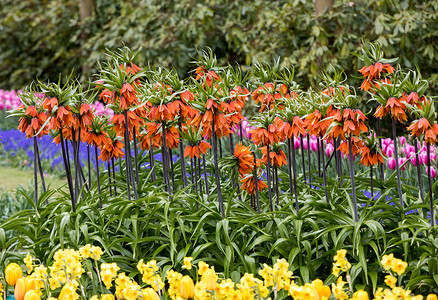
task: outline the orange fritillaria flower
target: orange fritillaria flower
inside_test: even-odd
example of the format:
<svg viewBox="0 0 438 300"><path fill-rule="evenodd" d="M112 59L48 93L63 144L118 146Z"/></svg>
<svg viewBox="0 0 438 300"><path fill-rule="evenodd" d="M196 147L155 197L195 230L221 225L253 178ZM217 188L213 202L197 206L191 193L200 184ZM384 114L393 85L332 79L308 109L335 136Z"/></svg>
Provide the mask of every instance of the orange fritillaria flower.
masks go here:
<svg viewBox="0 0 438 300"><path fill-rule="evenodd" d="M435 122L432 126L432 128L427 129L425 133L425 142L430 145L431 145L435 144L437 140L438 130L438 124L436 123Z"/></svg>
<svg viewBox="0 0 438 300"><path fill-rule="evenodd" d="M257 146L278 143L281 141L281 132L275 124L270 124L267 129L262 127L251 130L250 133L252 134L251 139Z"/></svg>
<svg viewBox="0 0 438 300"><path fill-rule="evenodd" d="M242 177L251 172L254 170L254 159L251 152L249 147L248 146L244 146L242 143L238 143L235 148L234 151L234 156L238 159L239 163L239 173Z"/></svg>
<svg viewBox="0 0 438 300"><path fill-rule="evenodd" d="M249 175L242 179L241 180L242 185L240 189L245 191L250 195L254 195L255 193L255 178L253 175ZM260 179L258 179L258 191L262 191L263 189L267 188L267 184Z"/></svg>
<svg viewBox="0 0 438 300"><path fill-rule="evenodd" d="M274 149L270 149L270 163L272 166L281 167L284 165L287 165L287 159L285 153L280 149L277 150L277 153ZM261 147L262 157L262 162L266 164L267 162L267 146Z"/></svg>
<svg viewBox="0 0 438 300"><path fill-rule="evenodd" d="M393 73L395 69L388 63L382 64L381 62L377 62L367 67L365 66L358 70L362 74L364 78L369 77L367 78L372 79L379 78L382 72L385 71L390 74Z"/></svg>
<svg viewBox="0 0 438 300"><path fill-rule="evenodd" d="M382 164L384 163L384 159L382 155L379 153L375 152L371 152L370 148L366 146L363 146L360 150L361 154L361 158L360 163L365 166L373 166L377 164Z"/></svg>
<svg viewBox="0 0 438 300"><path fill-rule="evenodd" d="M26 109L25 116L19 119L19 124L18 128L21 132L26 134L26 138L32 138L37 132L39 138L48 133L48 128L46 127L38 133L38 132L47 120L47 114L43 112L38 113L34 106L30 106Z"/></svg>
<svg viewBox="0 0 438 300"><path fill-rule="evenodd" d="M283 97L286 98L291 98L290 94L286 92L288 90L286 85L282 84L274 90L274 83L265 83L264 85L259 87L254 91L252 92L251 96L254 101L261 104L260 112L263 112L267 110L271 110L275 108L276 99L277 100ZM283 107L279 107L280 110Z"/></svg>
<svg viewBox="0 0 438 300"><path fill-rule="evenodd" d="M85 130L86 130L91 126L94 119L94 115L92 110L88 104L86 103L82 103L80 107L80 120L79 120L81 128Z"/></svg>
<svg viewBox="0 0 438 300"><path fill-rule="evenodd" d="M130 136L131 139L132 137L132 133L135 126L135 128L137 134L139 129L142 122L143 122L142 119L137 116L136 112L132 111L127 111L128 123L128 129ZM124 136L125 130L125 118L124 114L114 114L114 115L111 119L111 123L114 124L114 129L119 136Z"/></svg>
<svg viewBox="0 0 438 300"><path fill-rule="evenodd" d="M106 144L112 143L111 142L109 136L108 138L108 133L104 131L100 132L96 132L90 131L85 133L84 134L84 142L85 142L90 145L99 146L97 147L101 148Z"/></svg>
<svg viewBox="0 0 438 300"><path fill-rule="evenodd" d="M387 106L391 112L393 118L400 122L405 121L407 120L407 116L405 112L406 106L400 100L402 99L398 99L394 97L390 97L392 98L389 98L386 104L386 108Z"/></svg>
<svg viewBox="0 0 438 300"><path fill-rule="evenodd" d="M303 121L299 116L294 116L293 121L291 122L287 121L283 122L280 128L279 129L283 134L285 136L290 139L293 136L297 137L300 134L306 135L304 119Z"/></svg>
<svg viewBox="0 0 438 300"><path fill-rule="evenodd" d="M146 128L148 132L145 137L147 139L151 138L153 144L155 148L161 147L163 143L162 140L163 140L162 131L162 123L158 123L150 122L146 124ZM166 128L166 145L168 149L172 149L177 148L179 144L180 138L178 130L174 127L169 127L171 128Z"/></svg>
<svg viewBox="0 0 438 300"><path fill-rule="evenodd" d="M339 124L334 126L331 131L331 135L336 138L340 135L343 140L347 136L359 136L361 132L368 132L368 128L365 124L366 117L361 110L357 109L354 110L347 108L346 109L337 111L333 119L341 124Z"/></svg>
<svg viewBox="0 0 438 300"><path fill-rule="evenodd" d="M122 149L123 149L124 145L121 141L117 140L113 140L109 137L105 142L100 148L100 152L99 159L103 161L108 161L113 158L115 159L122 158L124 157L124 153Z"/></svg>
<svg viewBox="0 0 438 300"><path fill-rule="evenodd" d="M209 88L210 86L211 88L212 83L215 83L222 80L221 79L220 77L215 71L211 70L207 71L204 66L198 66L200 67L196 68L195 75L196 73L196 80L198 80L205 76L205 82Z"/></svg>
<svg viewBox="0 0 438 300"><path fill-rule="evenodd" d="M413 121L411 125L407 128L408 131L412 131L412 136L417 136L417 137L423 134L430 128L432 128L429 122L425 117L421 118L421 119Z"/></svg>
<svg viewBox="0 0 438 300"><path fill-rule="evenodd" d="M336 109L335 111L331 105L327 110L327 116L322 116L322 115L318 109L317 109L312 113L311 113L305 118L304 122L308 132L313 135L318 136L324 136L326 132L332 121L332 119L326 117L332 116L336 113Z"/></svg>
<svg viewBox="0 0 438 300"><path fill-rule="evenodd" d="M207 150L212 148L212 147L209 143L205 141L201 141L196 145L192 146L190 145L186 146L184 153L184 157L189 156L191 157L189 158L195 158L193 157L200 158L201 154L206 154Z"/></svg>
<svg viewBox="0 0 438 300"><path fill-rule="evenodd" d="M354 136L351 137L352 143L352 149L353 155L355 155L359 153L361 148L363 147L363 143L358 137ZM343 140L338 148L338 149L346 155L349 155L349 147L348 142L347 140Z"/></svg>

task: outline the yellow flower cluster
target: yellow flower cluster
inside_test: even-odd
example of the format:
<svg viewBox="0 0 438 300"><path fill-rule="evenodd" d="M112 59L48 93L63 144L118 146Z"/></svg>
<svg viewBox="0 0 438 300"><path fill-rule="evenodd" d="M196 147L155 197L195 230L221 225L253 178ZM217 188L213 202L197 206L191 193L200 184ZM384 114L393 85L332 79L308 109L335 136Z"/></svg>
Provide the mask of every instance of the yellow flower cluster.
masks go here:
<svg viewBox="0 0 438 300"><path fill-rule="evenodd" d="M73 281L81 277L81 276L85 271L82 266L82 258L79 252L71 249L67 249L65 250L59 250L55 253L54 257L54 261L53 265L49 267L50 273L49 281L50 287L53 290L69 282L71 285Z"/></svg>
<svg viewBox="0 0 438 300"><path fill-rule="evenodd" d="M322 280L317 279L310 283L307 283L303 286L299 286L295 284L292 284L290 294L294 300L302 300L313 299L326 300L330 297L331 293L330 287L323 284Z"/></svg>
<svg viewBox="0 0 438 300"><path fill-rule="evenodd" d="M346 251L345 249L340 249L342 250L338 250L336 255L334 256L333 271L332 271L335 276L338 277L340 272L341 271L345 272L349 270L351 267L351 265L345 257L347 252Z"/></svg>
<svg viewBox="0 0 438 300"><path fill-rule="evenodd" d="M137 267L138 271L139 270L142 275L142 279L143 283L145 283L152 286L152 287L155 291L159 292L163 289L165 285L160 276L157 272L159 268L156 264L156 260L153 260L149 261L146 265L143 261L143 259L142 259L138 262Z"/></svg>
<svg viewBox="0 0 438 300"><path fill-rule="evenodd" d="M138 283L124 272L118 273L120 269L116 263L102 263L99 268L98 261L103 253L102 249L87 244L78 251L70 250L59 250L55 253L53 265L47 268L43 265L33 266L34 259L29 253L24 260L27 268L32 270L30 275L23 278L20 266L13 263L8 265L5 271L5 278L8 284L15 286L15 300L39 300L46 294L48 300L76 300L80 299L99 300L160 300L160 295L167 293L172 300L256 300L276 298L282 289L295 300L327 300L331 297L341 300L370 300L369 295L364 289L353 292L348 271L352 265L345 259L346 250L339 250L334 258L333 272L339 275L340 271L347 272L345 282L342 276L338 276L337 282L332 284L331 288L318 279L300 286L294 282L288 263L285 259L278 259L272 267L265 264L258 273L262 279L257 278L252 274L245 273L237 284L228 278L221 278L214 268L202 261L198 262L197 266L192 264L193 257L186 257L183 261L183 269L190 270L195 266L199 280L194 282L190 276L179 273L171 269L167 271L166 276L169 285L166 292L164 283L160 276L160 270L155 259L145 263L142 259L137 263L137 268L142 276L142 284ZM397 279L391 275L387 275L384 282L390 289L378 288L372 300L395 300L399 299L414 300L422 300L422 296L414 296L411 291L396 286ZM407 264L390 254L383 257L381 262L385 270L390 270L400 275L405 271ZM98 276L94 276L90 264L84 264L89 270L85 272L82 265L86 258L95 259L95 270ZM94 296L89 295L90 287L81 285L89 280L82 280L83 275L88 275L93 283ZM52 297L53 290L62 287L57 298ZM431 294L425 300L438 300L437 295ZM0 283L0 297L4 287ZM111 289L115 293L107 293ZM106 286L104 290L102 283Z"/></svg>
<svg viewBox="0 0 438 300"><path fill-rule="evenodd" d="M117 265L116 263L102 263L101 266L100 276L107 289L110 289L112 286L112 281L116 276L117 278L117 273L120 269Z"/></svg>
<svg viewBox="0 0 438 300"><path fill-rule="evenodd" d="M81 257L85 259L90 258L90 257L95 260L100 260L101 256L103 253L102 249L100 247L94 246L89 245L91 244L86 244L86 245L80 248L79 251Z"/></svg>
<svg viewBox="0 0 438 300"><path fill-rule="evenodd" d="M386 271L387 270L391 269L391 270L399 275L403 274L405 272L406 268L408 265L407 263L400 259L394 258L394 256L391 252L391 254L383 256L381 262L381 263Z"/></svg>
<svg viewBox="0 0 438 300"><path fill-rule="evenodd" d="M345 282L342 278L342 276L339 276L336 284L332 283L332 290L333 294L337 299L342 300L349 299L349 297L345 290L344 285L348 282Z"/></svg>
<svg viewBox="0 0 438 300"><path fill-rule="evenodd" d="M34 280L36 287L36 289L39 293L41 296L43 290L45 286L45 282L47 282L48 276L47 269L45 266L41 265L36 267L35 267L34 271L30 275L30 277Z"/></svg>
<svg viewBox="0 0 438 300"><path fill-rule="evenodd" d="M275 292L279 291L283 289L290 290L291 280L293 274L292 271L289 271L289 266L288 262L284 259L277 259L277 261L272 268L266 264L262 265L265 267L261 270L259 270L259 274L264 280L264 284L267 286L273 286Z"/></svg>
<svg viewBox="0 0 438 300"><path fill-rule="evenodd" d="M406 290L401 287L394 287L391 289L387 289L383 290L383 288L378 288L375 294L374 300L394 300L398 299L413 300L422 300L424 296L418 295L416 296L412 294L410 290ZM430 294L427 298L429 299L431 295Z"/></svg>
<svg viewBox="0 0 438 300"><path fill-rule="evenodd" d="M0 281L0 299L4 297L2 295L3 291L3 285Z"/></svg>
<svg viewBox="0 0 438 300"><path fill-rule="evenodd" d="M117 278L115 281L116 285L115 294L118 299L135 300L140 298L142 293L140 285L138 285L135 281L130 278L123 272L119 273Z"/></svg>
<svg viewBox="0 0 438 300"><path fill-rule="evenodd" d="M33 259L30 253L27 253L26 257L23 260L25 264L28 269L28 273L30 274L33 270Z"/></svg>

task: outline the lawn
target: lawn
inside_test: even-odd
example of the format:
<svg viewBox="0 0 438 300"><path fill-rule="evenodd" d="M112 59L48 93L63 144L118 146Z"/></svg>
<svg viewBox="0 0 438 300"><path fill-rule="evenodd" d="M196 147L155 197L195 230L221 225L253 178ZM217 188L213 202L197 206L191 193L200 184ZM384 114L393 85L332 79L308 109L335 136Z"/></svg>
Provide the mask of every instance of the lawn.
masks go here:
<svg viewBox="0 0 438 300"><path fill-rule="evenodd" d="M0 166L0 191L4 190L9 191L15 191L17 187L22 186L26 188L30 185L33 185L33 173L32 169L24 170L2 166ZM52 175L47 175L46 180L46 186L48 187L57 188L61 186L66 183L66 180L63 180L56 176ZM38 185L41 186L41 183Z"/></svg>

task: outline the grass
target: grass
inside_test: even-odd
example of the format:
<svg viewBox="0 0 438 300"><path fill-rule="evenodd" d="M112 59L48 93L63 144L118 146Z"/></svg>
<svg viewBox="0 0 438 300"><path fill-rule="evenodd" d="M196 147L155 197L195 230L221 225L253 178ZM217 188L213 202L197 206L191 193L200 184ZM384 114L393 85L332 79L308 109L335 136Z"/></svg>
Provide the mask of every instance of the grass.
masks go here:
<svg viewBox="0 0 438 300"><path fill-rule="evenodd" d="M22 170L15 168L0 166L0 191L15 191L20 185L24 187L33 186L33 169ZM66 179L60 179L59 177L52 175L48 175L45 177L46 183L46 187L58 188L67 183ZM38 176L39 185L41 189L41 184L40 179Z"/></svg>

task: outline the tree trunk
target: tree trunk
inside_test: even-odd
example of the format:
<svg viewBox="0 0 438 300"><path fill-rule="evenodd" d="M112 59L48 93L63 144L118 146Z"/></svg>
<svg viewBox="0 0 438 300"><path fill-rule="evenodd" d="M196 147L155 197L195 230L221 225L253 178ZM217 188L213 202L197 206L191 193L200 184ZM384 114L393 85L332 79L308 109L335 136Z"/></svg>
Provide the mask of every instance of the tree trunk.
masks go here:
<svg viewBox="0 0 438 300"><path fill-rule="evenodd" d="M87 33L85 29L86 24L85 23L85 19L86 19L92 16L93 11L94 7L94 0L80 0L79 3L80 22L81 22L82 29L80 37L82 41L82 46L83 46L84 45L87 38ZM88 72L89 68L88 64L83 63L82 66L82 73L85 74ZM87 54L85 53L86 49L82 47L83 57L86 57Z"/></svg>
<svg viewBox="0 0 438 300"><path fill-rule="evenodd" d="M318 17L325 13L323 12L328 12L332 10L333 6L333 0L315 0L315 8L316 16Z"/></svg>

